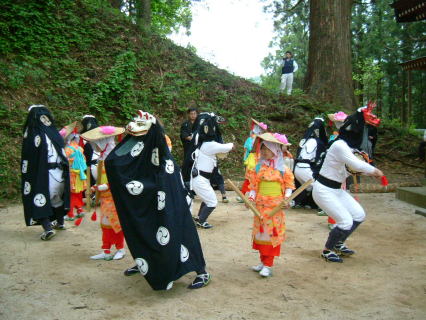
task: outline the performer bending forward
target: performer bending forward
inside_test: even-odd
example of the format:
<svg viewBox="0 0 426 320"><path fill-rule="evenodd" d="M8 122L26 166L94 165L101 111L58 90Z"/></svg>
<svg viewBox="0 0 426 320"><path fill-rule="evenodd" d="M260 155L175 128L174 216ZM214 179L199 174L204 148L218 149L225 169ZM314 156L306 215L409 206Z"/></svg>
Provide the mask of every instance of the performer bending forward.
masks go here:
<svg viewBox="0 0 426 320"><path fill-rule="evenodd" d="M365 212L359 203L348 194L345 190L341 189L341 185L349 174L345 166L349 167L353 170L369 175L379 177L384 176L380 170L357 158L352 152L360 147L366 123L378 125L380 121L365 109L359 109L356 113L348 117L339 131L339 136L329 149L326 156L318 177L313 188L313 198L318 205L331 217L336 221L337 225L330 231L329 236L324 249L321 255L326 261L337 262L344 262L340 256L348 256L354 254L355 252L346 247L344 243L351 234L365 219Z"/></svg>
<svg viewBox="0 0 426 320"><path fill-rule="evenodd" d="M257 156L259 160L256 166L255 173L250 179L250 200L255 201L256 206L262 215L261 218L255 216L254 220L252 236L253 236L253 249L259 250L261 263L251 268L265 278L272 275L272 269L274 257L280 255L281 244L285 239L285 218L284 211L281 210L272 217L266 214L281 203L284 197L288 198L291 194L294 188L294 177L291 170L284 166L283 154L281 148L286 143L276 138L282 135L273 135L270 133L264 133L258 137L255 143Z"/></svg>

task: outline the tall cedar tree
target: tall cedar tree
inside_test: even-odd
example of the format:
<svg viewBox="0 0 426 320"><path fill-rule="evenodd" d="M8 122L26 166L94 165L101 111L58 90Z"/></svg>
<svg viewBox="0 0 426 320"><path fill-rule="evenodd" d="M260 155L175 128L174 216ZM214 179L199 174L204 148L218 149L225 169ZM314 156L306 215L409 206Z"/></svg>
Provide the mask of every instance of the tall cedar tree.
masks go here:
<svg viewBox="0 0 426 320"><path fill-rule="evenodd" d="M355 107L355 101L352 77L351 44L351 9L353 4L353 0L310 0L310 34L309 45L308 68L305 83L305 87L309 93L322 99L331 102L341 105L345 111L352 111Z"/></svg>

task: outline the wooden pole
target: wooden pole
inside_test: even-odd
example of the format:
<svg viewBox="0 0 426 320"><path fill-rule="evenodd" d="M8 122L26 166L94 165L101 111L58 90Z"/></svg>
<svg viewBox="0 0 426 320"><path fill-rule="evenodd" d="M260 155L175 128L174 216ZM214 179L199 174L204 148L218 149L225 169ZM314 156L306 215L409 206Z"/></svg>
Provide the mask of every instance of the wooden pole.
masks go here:
<svg viewBox="0 0 426 320"><path fill-rule="evenodd" d="M87 180L86 197L86 203L87 211L88 213L91 209L91 168L90 170L91 166L90 163L87 167L86 172Z"/></svg>
<svg viewBox="0 0 426 320"><path fill-rule="evenodd" d="M98 188L101 183L101 180L103 168L104 162L103 160L99 160L98 162L97 169L97 186ZM100 194L98 189L96 189L95 198L95 210L98 205L99 201L99 194Z"/></svg>
<svg viewBox="0 0 426 320"><path fill-rule="evenodd" d="M239 189L230 179L227 179L227 181L233 190L241 197L244 202L251 210L254 214L260 218L261 216L261 214L254 205L252 201L248 200L247 198Z"/></svg>
<svg viewBox="0 0 426 320"><path fill-rule="evenodd" d="M273 209L267 213L271 218L275 214L282 209L282 207L286 205L296 197L314 182L314 181L315 180L311 179L302 184L297 190L295 190L289 198L285 199L278 205Z"/></svg>
<svg viewBox="0 0 426 320"><path fill-rule="evenodd" d="M412 107L412 98L411 79L411 70L408 70L407 74L407 78L408 86L407 93L408 103L406 116L407 118L407 127L409 127L411 121Z"/></svg>

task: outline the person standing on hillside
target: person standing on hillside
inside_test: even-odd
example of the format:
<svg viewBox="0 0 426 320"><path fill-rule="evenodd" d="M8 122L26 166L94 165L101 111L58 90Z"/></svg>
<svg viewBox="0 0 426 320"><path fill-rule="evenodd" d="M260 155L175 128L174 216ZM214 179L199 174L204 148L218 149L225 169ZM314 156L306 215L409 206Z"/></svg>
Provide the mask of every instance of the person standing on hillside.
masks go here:
<svg viewBox="0 0 426 320"><path fill-rule="evenodd" d="M282 72L280 89L283 93L287 88L287 94L290 95L292 91L293 78L293 74L298 70L298 65L294 59L293 60L293 55L291 51L286 51L285 56L283 59L282 65Z"/></svg>
<svg viewBox="0 0 426 320"><path fill-rule="evenodd" d="M194 123L198 115L198 110L194 107L190 107L187 111L188 120L184 122L181 126L180 131L180 136L182 143L184 151L183 161L182 168L182 174L184 182L186 183L190 181L190 173L193 161L190 159L192 152L192 148L193 144L192 142L194 126Z"/></svg>

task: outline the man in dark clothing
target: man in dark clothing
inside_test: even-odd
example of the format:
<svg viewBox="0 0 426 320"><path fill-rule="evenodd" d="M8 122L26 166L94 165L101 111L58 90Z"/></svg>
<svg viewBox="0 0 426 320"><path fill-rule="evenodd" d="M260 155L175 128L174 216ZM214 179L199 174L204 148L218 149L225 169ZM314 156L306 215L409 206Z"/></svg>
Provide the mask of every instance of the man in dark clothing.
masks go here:
<svg viewBox="0 0 426 320"><path fill-rule="evenodd" d="M288 51L287 51L284 58L283 57L282 68L282 72L280 90L284 92L287 88L287 94L290 95L292 91L293 78L293 74L298 70L298 65L294 59L293 58L292 52Z"/></svg>
<svg viewBox="0 0 426 320"><path fill-rule="evenodd" d="M182 175L185 182L189 182L190 178L190 173L192 167L185 165L185 163L192 163L192 161L186 161L191 155L191 149L192 145L191 141L193 137L193 126L196 119L198 115L198 111L195 107L190 107L187 112L188 116L188 120L184 122L181 126L180 132L180 136L184 150L184 153L182 169Z"/></svg>

